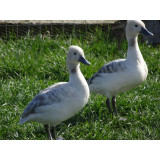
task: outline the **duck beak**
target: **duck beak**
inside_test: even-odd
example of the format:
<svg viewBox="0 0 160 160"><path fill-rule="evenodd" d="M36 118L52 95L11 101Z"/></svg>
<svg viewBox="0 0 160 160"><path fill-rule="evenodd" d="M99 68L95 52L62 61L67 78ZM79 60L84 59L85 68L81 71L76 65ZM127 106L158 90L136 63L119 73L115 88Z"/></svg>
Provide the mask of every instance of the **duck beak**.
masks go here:
<svg viewBox="0 0 160 160"><path fill-rule="evenodd" d="M150 32L145 28L141 28L140 34L141 33L145 35L152 36L154 36L154 34Z"/></svg>
<svg viewBox="0 0 160 160"><path fill-rule="evenodd" d="M83 57L81 55L79 58L79 62L83 62L81 63L88 65L92 64Z"/></svg>

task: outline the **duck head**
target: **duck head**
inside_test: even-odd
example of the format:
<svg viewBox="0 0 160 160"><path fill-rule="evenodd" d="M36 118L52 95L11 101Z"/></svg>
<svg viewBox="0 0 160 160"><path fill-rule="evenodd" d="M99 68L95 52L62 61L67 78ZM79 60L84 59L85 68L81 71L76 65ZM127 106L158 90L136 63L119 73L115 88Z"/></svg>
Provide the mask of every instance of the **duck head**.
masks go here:
<svg viewBox="0 0 160 160"><path fill-rule="evenodd" d="M82 49L80 47L76 46L70 46L69 49L67 56L67 64L74 65L78 65L80 62L87 65L90 65L90 62L85 59L84 53Z"/></svg>
<svg viewBox="0 0 160 160"><path fill-rule="evenodd" d="M135 37L139 35L140 33L145 35L152 36L153 36L153 33L152 33L146 29L145 25L142 21L138 20L129 20L127 21L126 30L126 36L133 37Z"/></svg>

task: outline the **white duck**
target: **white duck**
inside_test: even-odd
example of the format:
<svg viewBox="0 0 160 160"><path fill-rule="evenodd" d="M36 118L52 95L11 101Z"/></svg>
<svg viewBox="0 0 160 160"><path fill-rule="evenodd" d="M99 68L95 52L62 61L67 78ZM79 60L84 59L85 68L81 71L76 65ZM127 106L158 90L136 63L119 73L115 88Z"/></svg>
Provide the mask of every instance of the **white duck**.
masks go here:
<svg viewBox="0 0 160 160"><path fill-rule="evenodd" d="M24 111L20 120L20 124L22 124L26 122L34 121L39 122L44 124L47 132L48 134L48 138L51 139L55 139L55 134L54 127L58 124L68 119L73 116L79 111L83 108L88 101L90 92L89 93L89 88L87 83L83 75L80 70L80 62L81 62L87 65L91 65L90 64L84 57L84 53L82 49L80 47L76 46L71 46L67 55L67 61L66 59L67 66L69 73L69 82L63 82L57 83L43 90L37 95L34 98L29 104ZM50 125L52 126L50 131Z"/></svg>
<svg viewBox="0 0 160 160"><path fill-rule="evenodd" d="M112 113L112 112L110 101L111 96L112 98L112 104L115 115L117 115L116 102L116 96L117 94L131 89L136 87L142 83L146 79L148 72L147 66L143 58L139 48L137 39L139 34L140 33L153 36L153 34L146 29L144 24L142 21L134 20L129 20L128 22L127 20L126 31L126 36L128 43L127 58L125 59L120 59L112 61L100 68L97 73L96 73L88 80L88 84L90 89L90 92L102 94L107 96L106 103L107 106L110 113Z"/></svg>

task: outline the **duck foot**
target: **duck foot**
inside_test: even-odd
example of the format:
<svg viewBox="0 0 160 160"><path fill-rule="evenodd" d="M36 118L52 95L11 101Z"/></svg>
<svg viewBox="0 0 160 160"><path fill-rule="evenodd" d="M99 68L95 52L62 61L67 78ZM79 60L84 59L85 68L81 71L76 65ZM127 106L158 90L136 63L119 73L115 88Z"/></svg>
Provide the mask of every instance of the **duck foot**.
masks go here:
<svg viewBox="0 0 160 160"><path fill-rule="evenodd" d="M57 137L56 140L65 140L65 138L61 137Z"/></svg>
<svg viewBox="0 0 160 160"><path fill-rule="evenodd" d="M119 121L126 121L128 119L124 117L119 117Z"/></svg>

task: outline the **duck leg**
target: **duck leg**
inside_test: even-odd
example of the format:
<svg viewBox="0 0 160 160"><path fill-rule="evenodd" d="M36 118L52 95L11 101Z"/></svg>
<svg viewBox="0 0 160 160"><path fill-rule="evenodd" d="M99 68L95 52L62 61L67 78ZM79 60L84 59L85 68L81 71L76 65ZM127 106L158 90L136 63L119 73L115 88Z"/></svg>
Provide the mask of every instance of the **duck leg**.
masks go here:
<svg viewBox="0 0 160 160"><path fill-rule="evenodd" d="M109 111L109 113L113 113L112 112L110 100L108 97L106 100L106 104Z"/></svg>
<svg viewBox="0 0 160 160"><path fill-rule="evenodd" d="M53 139L58 140L66 140L62 137L57 137L56 139L55 134L55 126L52 126L51 129L51 134Z"/></svg>
<svg viewBox="0 0 160 160"><path fill-rule="evenodd" d="M51 134L53 139L57 139L55 137L55 127L53 125L51 128Z"/></svg>
<svg viewBox="0 0 160 160"><path fill-rule="evenodd" d="M112 104L115 115L117 116L118 112L117 113L116 102L116 97L114 95L112 98Z"/></svg>
<svg viewBox="0 0 160 160"><path fill-rule="evenodd" d="M46 133L47 133L49 141L50 140L52 140L52 137L50 131L50 125L49 124L45 124L44 126L45 128Z"/></svg>

